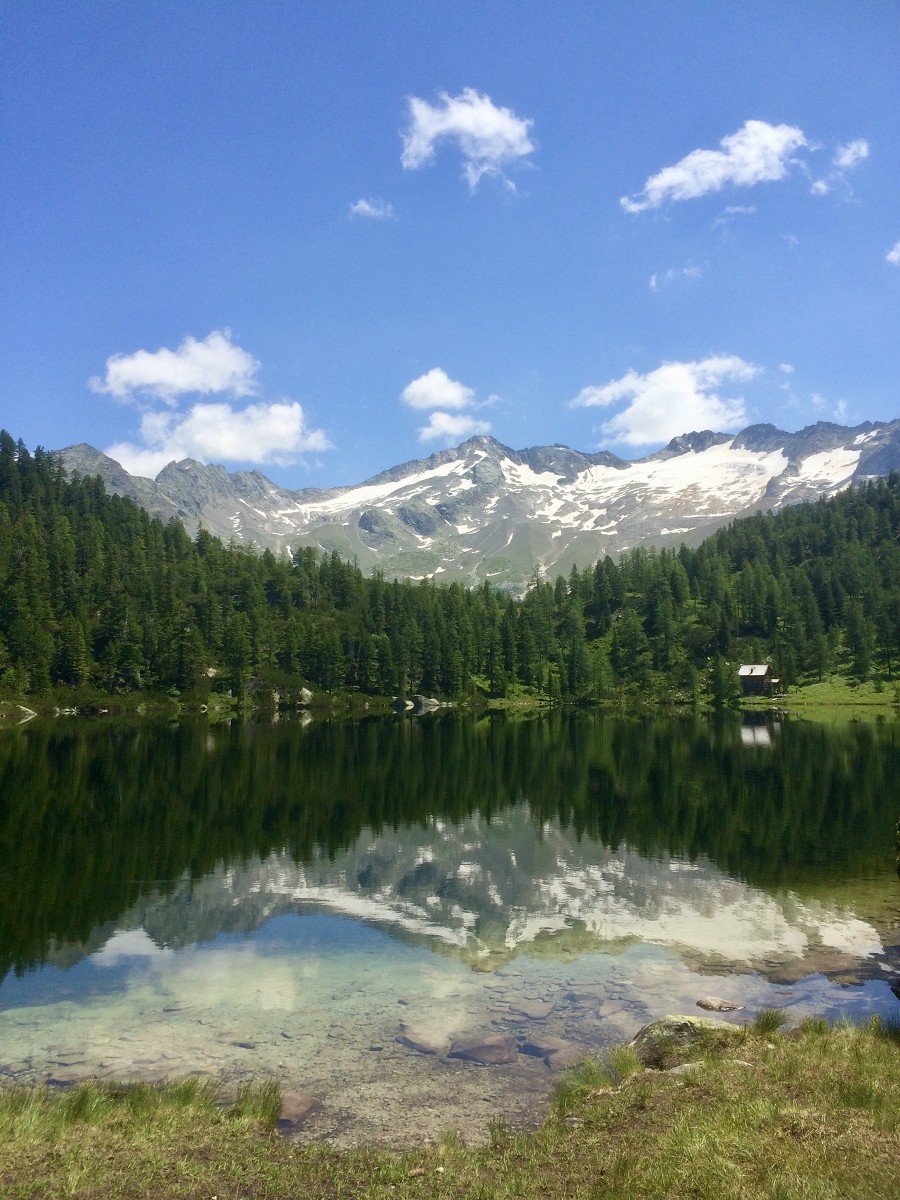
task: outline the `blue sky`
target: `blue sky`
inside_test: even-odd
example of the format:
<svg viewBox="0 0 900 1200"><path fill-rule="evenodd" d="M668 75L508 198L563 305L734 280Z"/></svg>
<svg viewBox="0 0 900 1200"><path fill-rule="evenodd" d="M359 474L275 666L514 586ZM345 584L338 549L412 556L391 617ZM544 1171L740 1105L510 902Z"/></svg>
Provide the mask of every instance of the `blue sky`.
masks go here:
<svg viewBox="0 0 900 1200"><path fill-rule="evenodd" d="M900 288L900 5L889 0L728 3L581 0L201 3L6 0L0 11L0 424L33 448L88 441L145 475L183 456L261 471L288 487L344 485L485 431L514 448L558 442L637 457L696 427L730 431L761 420L792 430L821 419L849 424L900 417L897 372Z"/></svg>

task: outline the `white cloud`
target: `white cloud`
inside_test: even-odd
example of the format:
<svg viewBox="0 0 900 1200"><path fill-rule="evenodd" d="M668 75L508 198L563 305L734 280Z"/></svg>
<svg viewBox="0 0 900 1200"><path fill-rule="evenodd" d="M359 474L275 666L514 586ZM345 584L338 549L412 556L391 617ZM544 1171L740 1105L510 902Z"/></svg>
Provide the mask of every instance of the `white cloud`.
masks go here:
<svg viewBox="0 0 900 1200"><path fill-rule="evenodd" d="M660 274L655 273L650 277L649 284L650 290L655 291L680 279L686 279L690 280L700 278L703 270L697 266L689 266L678 269L671 268Z"/></svg>
<svg viewBox="0 0 900 1200"><path fill-rule="evenodd" d="M409 97L409 127L403 135L402 166L409 170L420 168L434 158L436 143L442 139L455 140L463 157L463 172L473 192L484 175L498 176L505 179L503 168L529 156L536 149L528 134L533 120L520 118L508 108L496 106L489 97L467 87L461 95L453 97L443 92L439 93L440 104L434 106L417 97Z"/></svg>
<svg viewBox="0 0 900 1200"><path fill-rule="evenodd" d="M401 394L401 400L413 409L430 412L428 423L418 429L419 440L424 442L442 439L449 444L473 435L489 433L491 429L490 423L460 411L474 405L476 401L475 391L460 382L453 380L440 368L434 368L411 382ZM492 395L486 403L491 404L498 402L499 397ZM486 406L479 403L478 408Z"/></svg>
<svg viewBox="0 0 900 1200"><path fill-rule="evenodd" d="M790 375L794 373L795 369L793 365L786 363L779 363L778 369L782 374Z"/></svg>
<svg viewBox="0 0 900 1200"><path fill-rule="evenodd" d="M842 186L846 193L850 189L845 178L846 172L854 168L869 156L869 144L863 139L856 139L848 143L838 146L832 159L833 170L824 177L814 181L810 188L811 194L820 196L828 194L836 186Z"/></svg>
<svg viewBox="0 0 900 1200"><path fill-rule="evenodd" d="M646 445L663 442L686 432L708 429L721 431L740 426L747 420L743 398L722 398L716 390L724 383L753 379L761 369L737 357L720 355L693 362L668 362L648 374L640 375L633 371L604 385L585 387L571 403L575 407L605 407L625 400L626 407L601 426L599 431L605 438L628 445Z"/></svg>
<svg viewBox="0 0 900 1200"><path fill-rule="evenodd" d="M887 254L886 257L886 261L891 264L900 266L900 241L899 239Z"/></svg>
<svg viewBox="0 0 900 1200"><path fill-rule="evenodd" d="M753 205L733 205L731 206L726 206L722 213L713 221L712 228L717 228L729 225L734 218L738 216L755 214L757 211L757 206Z"/></svg>
<svg viewBox="0 0 900 1200"><path fill-rule="evenodd" d="M116 354L107 359L105 378L93 377L89 380L90 390L127 400L140 394L157 398L171 405L183 394L227 392L238 398L252 394L258 389L254 377L260 365L257 359L231 342L230 330L212 331L202 342L188 336L174 352L164 347L152 353L142 349L130 355Z"/></svg>
<svg viewBox="0 0 900 1200"><path fill-rule="evenodd" d="M485 434L490 432L491 426L489 422L477 419L470 414L453 414L441 411L435 411L430 414L428 424L418 430L419 441L424 442L440 439L452 443L477 434Z"/></svg>
<svg viewBox="0 0 900 1200"><path fill-rule="evenodd" d="M401 394L401 399L412 408L422 410L441 408L460 409L467 407L474 401L475 392L458 381L451 380L441 368L433 368L425 374L412 381Z"/></svg>
<svg viewBox="0 0 900 1200"><path fill-rule="evenodd" d="M308 429L301 405L296 402L251 404L238 411L226 402L194 405L184 414L164 410L144 413L139 431L144 445L123 442L109 447L105 452L132 473L152 478L169 462L189 458L205 462L241 462L286 464L300 453L330 449L331 443L323 430Z"/></svg>
<svg viewBox="0 0 900 1200"><path fill-rule="evenodd" d="M806 137L799 128L783 124L776 126L757 120L748 120L737 132L722 138L719 150L696 149L674 165L665 168L647 180L641 193L634 197L623 197L620 202L626 212L635 213L659 207L667 201L677 201L695 198L717 191L728 184L749 187L761 182L783 179L793 162L795 151L808 145Z"/></svg>
<svg viewBox="0 0 900 1200"><path fill-rule="evenodd" d="M390 219L396 216L392 204L375 199L361 198L350 206L351 215L379 220Z"/></svg>
<svg viewBox="0 0 900 1200"><path fill-rule="evenodd" d="M833 159L833 164L840 170L849 170L869 156L869 144L863 139L856 139L838 148Z"/></svg>

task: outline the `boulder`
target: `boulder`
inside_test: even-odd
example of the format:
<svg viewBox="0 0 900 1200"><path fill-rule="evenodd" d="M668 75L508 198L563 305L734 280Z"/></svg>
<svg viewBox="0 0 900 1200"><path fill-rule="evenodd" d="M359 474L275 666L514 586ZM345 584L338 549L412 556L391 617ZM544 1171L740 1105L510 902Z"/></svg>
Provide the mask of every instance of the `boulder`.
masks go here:
<svg viewBox="0 0 900 1200"><path fill-rule="evenodd" d="M725 1021L709 1018L681 1015L674 1015L662 1018L643 1027L629 1044L635 1051L642 1065L656 1069L669 1069L690 1057L693 1051L701 1046L717 1045L726 1046L729 1042L741 1040L743 1033L742 1029Z"/></svg>
<svg viewBox="0 0 900 1200"><path fill-rule="evenodd" d="M454 1042L448 1057L461 1059L485 1065L496 1065L510 1063L516 1060L518 1048L515 1038L509 1035L497 1034L484 1036L476 1039Z"/></svg>
<svg viewBox="0 0 900 1200"><path fill-rule="evenodd" d="M697 1001L697 1006L709 1011L722 1012L742 1011L742 1006L727 1001L714 996L706 996Z"/></svg>

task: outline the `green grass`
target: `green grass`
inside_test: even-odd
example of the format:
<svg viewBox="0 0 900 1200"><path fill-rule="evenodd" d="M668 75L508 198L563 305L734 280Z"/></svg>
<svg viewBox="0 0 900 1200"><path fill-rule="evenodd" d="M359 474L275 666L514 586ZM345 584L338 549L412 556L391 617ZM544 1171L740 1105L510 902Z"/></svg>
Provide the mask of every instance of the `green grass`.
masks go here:
<svg viewBox="0 0 900 1200"><path fill-rule="evenodd" d="M486 1130L483 1144L471 1148L452 1135L408 1152L361 1150L340 1152L320 1146L286 1142L273 1132L278 1096L273 1085L249 1088L222 1104L209 1084L191 1080L164 1087L103 1088L89 1083L67 1093L9 1088L0 1090L0 1196L14 1200L49 1197L238 1200L465 1198L475 1200L625 1198L820 1200L879 1200L897 1195L900 1176L900 1025L875 1021L860 1027L809 1019L788 1033L779 1031L771 1014L749 1025L737 1046L706 1053L688 1075L643 1070L628 1049L615 1050L604 1062L588 1060L564 1078L546 1123L534 1134L515 1133L499 1118Z"/></svg>
<svg viewBox="0 0 900 1200"><path fill-rule="evenodd" d="M787 1024L788 1018L781 1009L764 1007L759 1009L751 1024L752 1032L760 1036L765 1036L777 1032Z"/></svg>
<svg viewBox="0 0 900 1200"><path fill-rule="evenodd" d="M800 710L819 719L820 712L835 711L837 715L846 717L848 713L864 717L876 713L888 714L896 711L896 706L900 701L900 681L892 680L856 682L847 676L834 674L820 680L790 687L786 695L777 698L776 705L792 710ZM764 706L771 706L772 702L767 700Z"/></svg>

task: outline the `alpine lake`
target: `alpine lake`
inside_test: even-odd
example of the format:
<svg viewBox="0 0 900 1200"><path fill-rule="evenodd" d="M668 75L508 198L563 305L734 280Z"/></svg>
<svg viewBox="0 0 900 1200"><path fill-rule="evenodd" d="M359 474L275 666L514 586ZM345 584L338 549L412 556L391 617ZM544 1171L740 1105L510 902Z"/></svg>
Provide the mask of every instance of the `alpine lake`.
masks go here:
<svg viewBox="0 0 900 1200"><path fill-rule="evenodd" d="M900 885L895 866L894 828L900 813L900 723L895 719L828 725L770 715L615 718L593 714L481 715L445 710L422 716L222 723L126 723L114 718L37 720L0 730L0 1082L71 1084L87 1077L116 1082L212 1075L225 1088L274 1077L282 1086L288 1135L338 1145L407 1145L455 1130L466 1140L483 1140L493 1120L524 1128L541 1121L560 1071L582 1054L601 1053L659 1015L703 1013L696 1001L711 995L740 1007L724 1018L743 1021L763 1006L836 1018L900 1017L890 985L900 976Z"/></svg>

